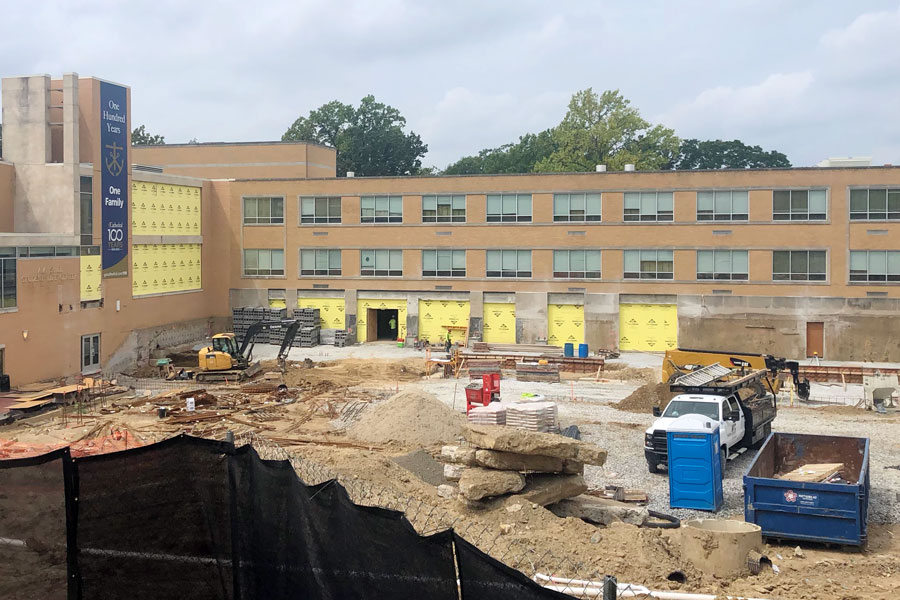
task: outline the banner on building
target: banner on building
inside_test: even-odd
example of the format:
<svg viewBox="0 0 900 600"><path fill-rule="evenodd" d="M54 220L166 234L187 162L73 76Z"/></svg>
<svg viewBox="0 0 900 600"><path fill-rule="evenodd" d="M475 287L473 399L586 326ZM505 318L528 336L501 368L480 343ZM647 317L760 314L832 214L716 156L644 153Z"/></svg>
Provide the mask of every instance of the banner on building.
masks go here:
<svg viewBox="0 0 900 600"><path fill-rule="evenodd" d="M100 88L101 197L102 235L101 257L103 277L123 277L128 275L128 160L128 150L130 146L130 134L127 121L127 89L122 86L101 81Z"/></svg>

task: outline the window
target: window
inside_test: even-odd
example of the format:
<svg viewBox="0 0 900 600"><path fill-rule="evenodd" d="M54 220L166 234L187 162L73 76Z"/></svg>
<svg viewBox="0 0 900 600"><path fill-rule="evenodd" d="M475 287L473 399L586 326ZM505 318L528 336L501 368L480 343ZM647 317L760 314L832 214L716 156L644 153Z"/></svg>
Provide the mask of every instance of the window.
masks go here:
<svg viewBox="0 0 900 600"><path fill-rule="evenodd" d="M697 280L748 280L748 251L744 250L697 250Z"/></svg>
<svg viewBox="0 0 900 600"><path fill-rule="evenodd" d="M244 276L284 276L284 251L280 249L246 249L243 251L244 261Z"/></svg>
<svg viewBox="0 0 900 600"><path fill-rule="evenodd" d="M601 193L578 194L572 193L570 194L555 194L553 202L553 218L555 222L585 222L601 220Z"/></svg>
<svg viewBox="0 0 900 600"><path fill-rule="evenodd" d="M306 249L300 251L300 276L337 276L341 275L341 250L327 249Z"/></svg>
<svg viewBox="0 0 900 600"><path fill-rule="evenodd" d="M774 190L773 195L773 220L780 221L794 221L827 220L827 209L826 190Z"/></svg>
<svg viewBox="0 0 900 600"><path fill-rule="evenodd" d="M721 190L719 191L701 191L697 193L697 221L748 221L749 205L748 191Z"/></svg>
<svg viewBox="0 0 900 600"><path fill-rule="evenodd" d="M486 273L487 277L511 277L527 278L532 276L532 259L530 250L488 250L486 253Z"/></svg>
<svg viewBox="0 0 900 600"><path fill-rule="evenodd" d="M341 223L341 197L304 197L300 199L301 207L301 224L316 224Z"/></svg>
<svg viewBox="0 0 900 600"><path fill-rule="evenodd" d="M553 277L558 278L583 279L599 279L601 275L601 250L555 250L553 256Z"/></svg>
<svg viewBox="0 0 900 600"><path fill-rule="evenodd" d="M624 221L673 221L673 192L625 192L624 197Z"/></svg>
<svg viewBox="0 0 900 600"><path fill-rule="evenodd" d="M402 196L365 196L361 198L361 223L402 223Z"/></svg>
<svg viewBox="0 0 900 600"><path fill-rule="evenodd" d="M243 199L244 205L243 222L245 225L250 224L261 224L272 225L284 223L284 201L283 197L247 197Z"/></svg>
<svg viewBox="0 0 900 600"><path fill-rule="evenodd" d="M0 248L0 309L15 308L17 305L17 290L16 285L17 281L16 270L16 256L15 248Z"/></svg>
<svg viewBox="0 0 900 600"><path fill-rule="evenodd" d="M850 251L850 282L900 282L900 251Z"/></svg>
<svg viewBox="0 0 900 600"><path fill-rule="evenodd" d="M890 189L850 189L850 220L875 220L900 219L900 188Z"/></svg>
<svg viewBox="0 0 900 600"><path fill-rule="evenodd" d="M81 366L82 373L99 372L100 360L100 334L82 335Z"/></svg>
<svg viewBox="0 0 900 600"><path fill-rule="evenodd" d="M795 281L826 281L826 251L773 251L773 280L778 281L788 280Z"/></svg>
<svg viewBox="0 0 900 600"><path fill-rule="evenodd" d="M80 223L81 245L89 245L92 243L93 215L92 186L92 176L80 176Z"/></svg>
<svg viewBox="0 0 900 600"><path fill-rule="evenodd" d="M673 279L673 250L625 250L624 255L624 278L629 279Z"/></svg>
<svg viewBox="0 0 900 600"><path fill-rule="evenodd" d="M466 273L466 250L438 249L436 250L422 250L422 275L425 277L465 277Z"/></svg>
<svg viewBox="0 0 900 600"><path fill-rule="evenodd" d="M441 195L439 196L422 196L422 222L466 222L466 195Z"/></svg>
<svg viewBox="0 0 900 600"><path fill-rule="evenodd" d="M402 250L377 249L379 250L361 250L360 254L361 264L360 276L389 277L400 277L403 275L402 268Z"/></svg>
<svg viewBox="0 0 900 600"><path fill-rule="evenodd" d="M74 246L34 246L30 247L18 247L17 252L18 258L39 258L62 257L70 257L79 255L78 247ZM9 251L15 250L10 248Z"/></svg>
<svg viewBox="0 0 900 600"><path fill-rule="evenodd" d="M487 222L532 222L532 198L531 194L487 194Z"/></svg>

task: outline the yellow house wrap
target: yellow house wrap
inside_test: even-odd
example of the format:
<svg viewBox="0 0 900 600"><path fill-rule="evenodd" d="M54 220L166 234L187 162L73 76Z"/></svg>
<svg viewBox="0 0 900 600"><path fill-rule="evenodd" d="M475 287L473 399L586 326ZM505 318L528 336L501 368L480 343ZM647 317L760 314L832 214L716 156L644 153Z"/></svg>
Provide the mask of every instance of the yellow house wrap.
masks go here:
<svg viewBox="0 0 900 600"><path fill-rule="evenodd" d="M637 304L620 304L619 350L648 351L662 351L677 348L677 305Z"/></svg>
<svg viewBox="0 0 900 600"><path fill-rule="evenodd" d="M515 303L485 303L483 306L483 341L493 343L516 343Z"/></svg>
<svg viewBox="0 0 900 600"><path fill-rule="evenodd" d="M345 329L345 302L344 298L302 298L298 297L297 304L299 308L312 308L319 309L320 325L321 329Z"/></svg>
<svg viewBox="0 0 900 600"><path fill-rule="evenodd" d="M80 256L80 301L92 301L101 299L101 257L99 254L90 256Z"/></svg>
<svg viewBox="0 0 900 600"><path fill-rule="evenodd" d="M419 331L418 335L419 339L427 340L432 343L441 343L446 340L447 330L444 326L469 327L470 303L467 301L443 300L419 300L419 312L418 319ZM451 329L451 342L464 342L466 331Z"/></svg>
<svg viewBox="0 0 900 600"><path fill-rule="evenodd" d="M562 346L566 343L571 343L576 345L584 343L585 339L584 326L584 309L583 305L550 304L548 308L548 335L547 342L551 345Z"/></svg>

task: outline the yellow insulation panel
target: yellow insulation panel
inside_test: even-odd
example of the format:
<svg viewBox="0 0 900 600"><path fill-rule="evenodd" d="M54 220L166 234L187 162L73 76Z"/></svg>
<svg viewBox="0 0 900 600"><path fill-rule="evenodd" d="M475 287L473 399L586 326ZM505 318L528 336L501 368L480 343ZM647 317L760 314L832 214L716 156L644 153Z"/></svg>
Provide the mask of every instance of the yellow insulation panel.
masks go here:
<svg viewBox="0 0 900 600"><path fill-rule="evenodd" d="M158 294L198 290L202 289L202 269L201 260L202 246L198 244L134 244L132 253L133 267L133 296L137 297Z"/></svg>
<svg viewBox="0 0 900 600"><path fill-rule="evenodd" d="M463 327L469 327L470 303L466 301L443 300L419 300L418 331L418 339L427 340L432 343L441 343L446 340L447 330L444 326ZM451 328L451 342L465 342L466 331Z"/></svg>
<svg viewBox="0 0 900 600"><path fill-rule="evenodd" d="M140 181L134 181L132 185L132 235L201 235L201 188L189 186L156 183Z"/></svg>
<svg viewBox="0 0 900 600"><path fill-rule="evenodd" d="M80 256L80 301L91 301L100 300L102 296L101 285L101 255L93 256Z"/></svg>
<svg viewBox="0 0 900 600"><path fill-rule="evenodd" d="M677 305L639 304L621 304L619 308L620 319L619 330L620 334L619 347L620 351L654 351L659 352L677 348Z"/></svg>
<svg viewBox="0 0 900 600"><path fill-rule="evenodd" d="M345 329L345 302L344 298L306 298L298 297L297 304L298 308L315 308L319 309L320 325L320 329Z"/></svg>
<svg viewBox="0 0 900 600"><path fill-rule="evenodd" d="M491 343L500 343L507 344L516 343L515 303L485 303L483 306L483 341Z"/></svg>
<svg viewBox="0 0 900 600"><path fill-rule="evenodd" d="M562 346L567 343L571 343L575 345L585 343L584 310L583 305L550 304L548 308L548 345Z"/></svg>

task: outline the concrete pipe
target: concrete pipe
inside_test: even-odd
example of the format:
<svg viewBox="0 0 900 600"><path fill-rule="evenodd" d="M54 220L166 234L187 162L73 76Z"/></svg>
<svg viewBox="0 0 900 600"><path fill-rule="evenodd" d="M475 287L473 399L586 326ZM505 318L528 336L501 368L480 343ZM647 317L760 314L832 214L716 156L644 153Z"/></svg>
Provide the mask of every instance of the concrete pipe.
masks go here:
<svg viewBox="0 0 900 600"><path fill-rule="evenodd" d="M695 519L683 523L681 530L682 555L698 570L717 577L730 577L748 573L748 554L752 551L760 552L763 548L761 528L754 524L735 520Z"/></svg>

